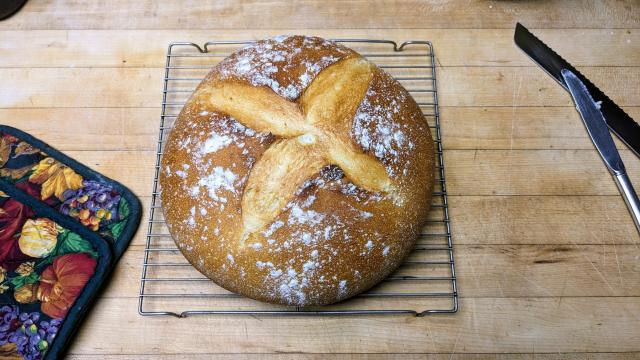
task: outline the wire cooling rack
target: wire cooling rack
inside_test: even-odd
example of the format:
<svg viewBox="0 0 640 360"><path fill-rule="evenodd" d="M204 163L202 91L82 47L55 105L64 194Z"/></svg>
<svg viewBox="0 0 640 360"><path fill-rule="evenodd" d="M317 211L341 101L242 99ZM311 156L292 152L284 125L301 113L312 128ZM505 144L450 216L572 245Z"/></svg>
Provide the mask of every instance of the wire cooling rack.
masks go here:
<svg viewBox="0 0 640 360"><path fill-rule="evenodd" d="M355 315L410 314L418 316L441 313L455 313L458 308L458 298L447 195L436 82L436 66L432 43L425 41L408 41L401 44L386 40L334 39L346 44L391 74L407 88L420 106L432 132L436 147L436 178L429 220L409 257L398 270L374 288L351 299L330 306L310 308L290 307L266 304L231 293L206 278L191 266L176 247L168 231L163 218L159 196L159 165L164 145L176 117L189 96L212 66L249 41L211 41L202 46L188 42L172 42L168 48L164 80L162 108L153 187L139 297L139 314L148 316L165 315L184 317L195 314L250 315Z"/></svg>

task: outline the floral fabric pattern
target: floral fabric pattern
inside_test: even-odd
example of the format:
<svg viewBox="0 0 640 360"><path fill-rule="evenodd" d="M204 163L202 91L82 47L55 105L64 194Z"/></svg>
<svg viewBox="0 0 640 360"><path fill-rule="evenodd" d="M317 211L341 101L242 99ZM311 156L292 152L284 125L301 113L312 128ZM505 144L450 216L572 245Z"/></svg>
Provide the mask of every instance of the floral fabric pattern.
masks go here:
<svg viewBox="0 0 640 360"><path fill-rule="evenodd" d="M0 225L0 358L23 359L56 359L69 343L74 329L79 323L108 275L112 262L121 256L126 249L140 221L140 203L130 191L120 184L93 171L28 134L8 126L0 125Z"/></svg>
<svg viewBox="0 0 640 360"><path fill-rule="evenodd" d="M95 273L98 262L98 253L91 243L74 232L65 228L48 218L38 217L32 209L3 193L0 198L0 351L3 355L13 353L27 359L43 359L62 322L87 283Z"/></svg>
<svg viewBox="0 0 640 360"><path fill-rule="evenodd" d="M21 312L19 307L14 305L5 305L0 307L0 354L4 357L13 358L15 354L25 359L42 359L47 350L55 337L58 331L61 321L57 319L48 320L42 317L39 312Z"/></svg>
<svg viewBox="0 0 640 360"><path fill-rule="evenodd" d="M33 197L46 203L62 213L74 218L90 229L108 240L114 241L118 239L126 225L130 207L126 200L114 189L109 185L97 181L85 179L71 168L51 157L39 149L9 134L0 132L0 179L13 184ZM0 259L8 249L2 248L0 244ZM9 208L18 216L19 208ZM17 227L23 225L18 221L11 225Z"/></svg>

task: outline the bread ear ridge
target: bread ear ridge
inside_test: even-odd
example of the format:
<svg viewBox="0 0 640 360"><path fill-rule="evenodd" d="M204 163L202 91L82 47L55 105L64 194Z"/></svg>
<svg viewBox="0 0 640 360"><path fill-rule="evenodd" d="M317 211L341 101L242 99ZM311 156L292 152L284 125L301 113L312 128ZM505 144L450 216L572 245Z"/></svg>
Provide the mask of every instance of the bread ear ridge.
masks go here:
<svg viewBox="0 0 640 360"><path fill-rule="evenodd" d="M265 86L258 87L233 79L218 82L199 88L197 96L210 106L210 110L230 115L244 126L260 132L268 132L280 137L253 166L242 196L242 229L239 240L242 247L251 234L262 230L275 219L303 183L328 165L337 165L354 184L369 191L388 193L395 201L398 197L393 187L393 183L378 159L365 153L355 145L345 130L349 128L373 77L373 65L359 55L345 58L320 71L296 102L289 101ZM312 144L304 140L303 136L313 140Z"/></svg>

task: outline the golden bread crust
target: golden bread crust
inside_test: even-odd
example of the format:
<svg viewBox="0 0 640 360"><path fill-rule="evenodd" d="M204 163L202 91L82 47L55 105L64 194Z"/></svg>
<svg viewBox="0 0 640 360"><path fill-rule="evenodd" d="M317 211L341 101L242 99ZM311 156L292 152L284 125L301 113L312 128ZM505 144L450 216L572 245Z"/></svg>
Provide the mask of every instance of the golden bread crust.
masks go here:
<svg viewBox="0 0 640 360"><path fill-rule="evenodd" d="M315 37L291 36L259 41L238 51L214 67L184 106L167 141L161 163L160 184L164 215L170 232L179 248L194 267L224 288L261 301L296 306L324 305L346 299L370 288L396 269L409 252L427 218L434 178L434 148L429 129L419 107L405 89L389 75L346 47Z"/></svg>

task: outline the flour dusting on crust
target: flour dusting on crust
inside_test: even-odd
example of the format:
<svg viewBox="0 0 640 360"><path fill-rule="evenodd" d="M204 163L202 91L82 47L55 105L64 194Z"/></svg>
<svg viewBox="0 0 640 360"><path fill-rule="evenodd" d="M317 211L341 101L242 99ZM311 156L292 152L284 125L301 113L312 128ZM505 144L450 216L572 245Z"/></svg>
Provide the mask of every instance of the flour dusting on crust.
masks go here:
<svg viewBox="0 0 640 360"><path fill-rule="evenodd" d="M195 96L196 100L185 106L170 137L179 131L180 137L169 140L172 152L180 154L162 166L162 178L161 194L163 203L174 203L165 212L169 229L179 248L196 268L226 288L257 299L295 306L304 306L341 300L369 287L396 266L411 244L417 220L407 220L422 209L401 209L384 194L365 190L359 187L337 165L327 165L317 174L306 180L295 192L295 197L280 208L279 215L240 244L236 235L242 227L242 203L251 169L278 137L246 127L231 116L217 112L205 99ZM281 36L249 45L216 65L201 86L227 80L238 81L261 87L267 87L290 101L296 101L322 70L340 61L358 55L350 49L319 38ZM353 143L382 163L393 181L416 180L413 151L426 143L418 137L429 133L416 135L418 115L406 106L413 101L405 90L388 75L377 70L348 127ZM299 136L300 145L307 146L314 144L312 137ZM408 193L427 198L421 191Z"/></svg>
<svg viewBox="0 0 640 360"><path fill-rule="evenodd" d="M375 90L371 85L355 115L351 131L352 136L363 149L373 155L384 163L388 174L393 178L407 175L410 163L406 154L414 149L415 145L406 132L408 128L406 121L398 121L399 114L403 106L407 106L408 96L390 76L386 74L379 81Z"/></svg>
<svg viewBox="0 0 640 360"><path fill-rule="evenodd" d="M292 37L284 35L248 45L233 55L221 62L218 66L222 79L233 77L244 80L255 86L267 86L280 95L290 100L295 100L317 75L322 70L352 52L346 48L326 40L318 38L307 37L301 43L298 37ZM295 66L295 58L300 57L300 53L306 49L312 49L320 53L331 50L334 55L329 55L303 60L301 66Z"/></svg>

